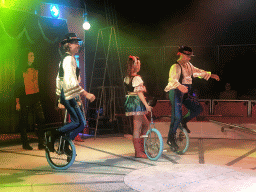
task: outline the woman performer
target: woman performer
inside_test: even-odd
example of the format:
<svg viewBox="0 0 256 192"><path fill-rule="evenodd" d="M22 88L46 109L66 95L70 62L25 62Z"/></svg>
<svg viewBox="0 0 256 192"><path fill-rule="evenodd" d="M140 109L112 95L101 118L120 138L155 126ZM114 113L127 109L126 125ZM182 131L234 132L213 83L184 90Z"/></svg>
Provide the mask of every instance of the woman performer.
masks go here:
<svg viewBox="0 0 256 192"><path fill-rule="evenodd" d="M125 85L127 86L128 94L126 98L125 106L126 116L133 116L133 122L134 126L133 135L133 141L135 152L135 157L140 158L147 158L147 157L144 151L144 142L143 138L140 138L141 135L145 135L149 127L149 122L145 114L152 110L152 107L148 105L148 104L144 96L144 92L146 92L146 89L143 82L142 77L137 74L140 70L141 65L139 57L135 56L129 56L127 64L127 75L124 80Z"/></svg>

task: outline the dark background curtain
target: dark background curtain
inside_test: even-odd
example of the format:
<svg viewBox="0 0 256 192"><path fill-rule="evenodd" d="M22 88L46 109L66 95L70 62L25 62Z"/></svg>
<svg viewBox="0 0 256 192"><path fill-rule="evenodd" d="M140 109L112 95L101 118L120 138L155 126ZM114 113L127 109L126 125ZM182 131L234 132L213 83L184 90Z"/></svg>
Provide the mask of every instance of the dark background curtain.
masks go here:
<svg viewBox="0 0 256 192"><path fill-rule="evenodd" d="M1 44L0 49L0 133L17 132L18 118L18 114L16 111L16 97L20 94L22 94L23 79L18 78L22 76L22 69L27 66L26 55L26 50L28 49L34 52L35 56L34 66L39 70L39 88L46 119L46 123L51 123L60 121L59 114L55 108L55 101L56 97L55 92L55 79L57 75L60 58L58 50L60 41L68 32L67 21L58 19L40 17L36 15L24 12L12 10L4 8L0 8L0 40Z"/></svg>

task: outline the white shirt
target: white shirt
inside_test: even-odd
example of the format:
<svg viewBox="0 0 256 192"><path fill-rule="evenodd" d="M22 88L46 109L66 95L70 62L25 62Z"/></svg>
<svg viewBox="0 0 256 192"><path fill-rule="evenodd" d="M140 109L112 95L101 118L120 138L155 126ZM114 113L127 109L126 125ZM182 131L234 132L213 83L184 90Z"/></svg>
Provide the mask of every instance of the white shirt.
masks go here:
<svg viewBox="0 0 256 192"><path fill-rule="evenodd" d="M192 84L192 76L194 77L203 78L207 80L210 78L211 74L211 73L195 67L189 62L183 65L181 64L183 75L182 84ZM175 64L170 68L169 75L168 84L165 88L164 91L167 92L171 90L171 89L175 89L181 84L179 81L181 73L181 69L179 64Z"/></svg>
<svg viewBox="0 0 256 192"><path fill-rule="evenodd" d="M76 70L77 64L75 58L72 56L67 56L63 59L63 63L64 77L62 82L60 78L58 73L56 80L56 94L59 95L61 94L61 89L63 89L66 101L67 100L69 100L75 98L75 97L81 95L79 94L85 90L79 85L79 82L76 75Z"/></svg>

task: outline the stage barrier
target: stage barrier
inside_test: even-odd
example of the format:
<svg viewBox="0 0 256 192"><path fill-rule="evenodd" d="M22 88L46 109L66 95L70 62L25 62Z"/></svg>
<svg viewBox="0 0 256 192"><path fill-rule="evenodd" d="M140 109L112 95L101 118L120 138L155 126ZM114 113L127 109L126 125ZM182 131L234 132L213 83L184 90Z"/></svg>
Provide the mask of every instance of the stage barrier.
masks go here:
<svg viewBox="0 0 256 192"><path fill-rule="evenodd" d="M222 132L220 126L208 121L210 119L216 120L228 123L240 124L253 129L256 129L255 123L256 121L256 110L255 101L251 100L212 100L200 100L199 101L203 108L203 111L198 118L192 119L188 124L191 131L190 138L211 138L244 139L255 139L255 135L249 135L246 133L241 133L234 130L230 130ZM171 117L171 104L169 100L159 100L156 105L153 109L153 115L156 120L156 128L159 130L163 137L167 137L170 125ZM187 109L183 106L183 115L187 114Z"/></svg>
<svg viewBox="0 0 256 192"><path fill-rule="evenodd" d="M197 100L199 101L203 108L203 112L199 115L202 116L214 116L233 117L256 117L256 101L252 100L225 100L213 99L215 100L207 99L201 99ZM171 104L169 100L158 100L156 105L153 109L153 114L156 119L163 117L171 117ZM188 111L185 107L184 105L182 106L183 110L183 115L185 115Z"/></svg>
<svg viewBox="0 0 256 192"><path fill-rule="evenodd" d="M251 101L249 100L212 100L212 115L228 116L233 117L250 117L251 115Z"/></svg>

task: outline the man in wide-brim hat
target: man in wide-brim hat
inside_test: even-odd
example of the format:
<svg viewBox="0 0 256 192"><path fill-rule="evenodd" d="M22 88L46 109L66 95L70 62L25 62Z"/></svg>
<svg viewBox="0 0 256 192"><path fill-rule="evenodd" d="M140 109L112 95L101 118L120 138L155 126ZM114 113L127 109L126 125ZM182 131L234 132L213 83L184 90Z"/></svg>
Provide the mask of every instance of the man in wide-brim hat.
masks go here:
<svg viewBox="0 0 256 192"><path fill-rule="evenodd" d="M84 96L91 102L95 100L95 96L93 94L89 93L82 88L79 84L79 69L76 62L75 56L78 52L80 47L79 42L82 40L78 38L75 33L68 33L65 37L61 42L65 51L65 55L63 56L59 66L59 72L56 79L56 94L60 97L58 106L62 109L64 105L71 118L71 122L65 125L60 128L55 132L55 136L60 134L69 132L69 136L72 140L85 128L86 122L83 114L79 106L77 101L80 95ZM48 148L53 151L53 146L49 143Z"/></svg>
<svg viewBox="0 0 256 192"><path fill-rule="evenodd" d="M166 92L169 92L169 98L171 102L172 108L172 112L171 123L169 132L168 137L167 144L170 145L173 151L178 151L179 148L176 142L176 132L178 127L181 123L188 133L191 133L187 126L187 122L201 113L203 109L199 102L193 96L193 92L191 88L192 82L192 77L204 78L206 81L210 78L217 79L215 80L219 81L219 76L195 67L190 63L191 57L194 56L192 48L187 46L180 46L177 54L179 58L176 63L171 66L169 74L168 84L165 89ZM183 118L182 113L182 105L183 103L188 110L188 112Z"/></svg>
<svg viewBox="0 0 256 192"><path fill-rule="evenodd" d="M65 38L60 42L64 45L66 43L68 43L78 41L82 41L80 38L79 39L75 33L69 33L65 35Z"/></svg>

